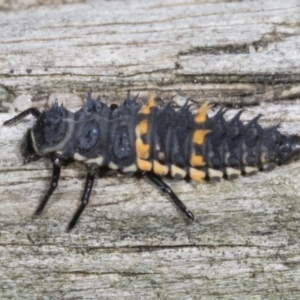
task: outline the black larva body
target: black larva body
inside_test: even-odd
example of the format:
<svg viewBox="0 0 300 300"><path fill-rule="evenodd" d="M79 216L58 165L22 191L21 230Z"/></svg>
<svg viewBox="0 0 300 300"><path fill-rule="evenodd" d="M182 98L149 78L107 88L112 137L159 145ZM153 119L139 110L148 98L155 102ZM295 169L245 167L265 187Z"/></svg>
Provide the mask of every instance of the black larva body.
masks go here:
<svg viewBox="0 0 300 300"><path fill-rule="evenodd" d="M113 105L109 107L98 99L94 101L89 94L85 105L78 111L73 113L56 103L48 110L41 113L36 109L32 108L5 122L4 125L12 125L31 113L37 120L35 125L27 131L21 145L21 152L27 162L33 161L45 156L50 158L53 164L53 172L49 189L37 209L37 215L41 212L58 184L61 163L74 160L84 161L88 168L85 189L82 197L81 204L69 225L69 230L73 227L88 202L97 169L110 168L131 174L137 172L143 173L154 183L171 197L175 203L190 219L194 219L193 215L161 178L165 175L170 175L175 178L183 178L188 177L200 183L204 178L217 180L223 177L234 178L241 174L252 174L259 170L269 170L279 164L283 164L299 157L300 153L300 138L295 135L289 136L281 134L276 127L263 128L257 123L259 116L245 125L240 121L241 112L228 122L224 118L225 111L222 107L212 118L207 117L208 103L204 104L195 114L191 113L187 102L180 110L176 111L168 104L163 107L156 106L152 96L144 106L139 104L128 95L127 99L118 107Z"/></svg>

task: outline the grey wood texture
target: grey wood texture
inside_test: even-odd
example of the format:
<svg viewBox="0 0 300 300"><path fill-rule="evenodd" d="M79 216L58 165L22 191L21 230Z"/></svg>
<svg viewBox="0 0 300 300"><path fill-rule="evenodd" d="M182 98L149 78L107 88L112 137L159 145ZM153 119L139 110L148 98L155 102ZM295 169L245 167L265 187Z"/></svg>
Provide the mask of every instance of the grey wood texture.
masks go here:
<svg viewBox="0 0 300 300"><path fill-rule="evenodd" d="M82 163L74 163L63 169L59 186L40 217L33 217L34 212L46 189L51 175L51 163L45 159L23 166L18 150L22 136L33 123L33 118L28 118L14 127L2 127L3 122L14 114L0 113L0 190L1 198L0 221L0 299L300 299L300 247L299 162L233 181L222 180L219 184L165 180L195 215L197 219L192 223L175 207L171 200L144 178L128 178L121 174L111 173L95 182L90 202L73 231L67 232L66 227L78 205L83 188L86 171ZM176 1L87 1L83 3L35 7L25 10L0 12L0 96L2 112L7 110L6 104L22 93L31 94L35 105L42 106L53 92L73 92L83 97L90 88L108 103L121 101L129 88L140 93L142 102L151 92L156 92L163 103L176 94L193 98L196 107L205 100L237 107L247 106L242 118L246 123L259 113L264 114L260 123L265 126L281 123L281 132L299 134L300 122L300 62L299 58L300 6L299 1L254 1L234 2ZM226 114L229 119L238 111L235 107Z"/></svg>

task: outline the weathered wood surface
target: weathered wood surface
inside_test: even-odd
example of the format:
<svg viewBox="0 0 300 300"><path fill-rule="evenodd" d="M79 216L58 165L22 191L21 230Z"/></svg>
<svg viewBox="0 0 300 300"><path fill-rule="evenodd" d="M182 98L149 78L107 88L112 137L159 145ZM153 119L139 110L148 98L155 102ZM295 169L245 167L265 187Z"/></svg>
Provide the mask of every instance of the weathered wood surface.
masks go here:
<svg viewBox="0 0 300 300"><path fill-rule="evenodd" d="M300 272L299 237L300 196L299 187L299 162L248 178L244 177L232 182L226 181L216 184L198 184L171 180L167 181L196 216L195 222L188 221L184 215L176 209L169 199L144 179L128 178L122 175L112 175L96 181L90 203L73 232L66 232L66 227L78 205L84 182L85 168L80 164L72 164L63 170L59 187L40 218L33 218L33 213L47 187L51 171L49 161L43 160L22 167L17 148L25 130L32 122L27 121L12 128L0 127L1 160L0 262L1 291L2 299L39 299L43 296L52 299L157 299L299 299L299 288ZM248 109L243 119L248 120L260 112L270 112L262 120L263 125L276 124L280 119L283 123L283 132L296 132L300 125L300 106L292 102ZM0 114L0 124L12 115Z"/></svg>
<svg viewBox="0 0 300 300"><path fill-rule="evenodd" d="M82 94L91 88L112 100L121 98L128 88L141 93L155 90L162 97L173 95L175 91L181 90L186 96L199 97L216 102L255 103L277 99L287 99L299 95L300 67L299 53L300 45L299 37L300 27L299 23L300 9L298 0L274 0L255 2L206 3L202 1L159 1L89 1L85 4L43 7L9 13L0 11L1 41L0 46L0 101L11 101L17 94L30 93L36 101L48 97L52 91L63 92L76 91Z"/></svg>
<svg viewBox="0 0 300 300"><path fill-rule="evenodd" d="M26 9L37 6L42 5L49 5L68 4L81 2L85 2L85 0L0 0L0 10L19 10Z"/></svg>
<svg viewBox="0 0 300 300"><path fill-rule="evenodd" d="M114 174L96 181L90 203L73 232L66 232L66 227L78 205L85 178L85 170L83 164L75 163L64 169L59 187L41 216L34 219L33 214L46 188L51 174L50 161L43 160L23 166L18 153L18 146L26 129L33 123L29 118L15 127L5 128L1 123L13 115L2 113L0 117L0 189L1 199L0 222L0 299L299 299L300 266L299 199L299 162L248 178L243 177L235 181L224 181L218 184L198 184L166 180L196 216L195 222L190 222L175 207L169 199L144 179L129 178ZM33 95L35 101L43 103L51 93L75 91L82 96L90 88L104 96L108 102L123 99L127 87L140 92L142 100L153 90L164 99L180 90L200 103L204 98L217 102L225 102L235 106L261 103L246 109L243 120L247 121L259 113L264 113L261 123L266 126L282 122L282 132L300 133L299 81L300 77L299 58L299 1L275 1L216 3L185 1L146 1L108 2L88 1L87 3L52 7L39 7L24 11L0 13L0 75L1 101L8 103L17 95L28 93Z"/></svg>

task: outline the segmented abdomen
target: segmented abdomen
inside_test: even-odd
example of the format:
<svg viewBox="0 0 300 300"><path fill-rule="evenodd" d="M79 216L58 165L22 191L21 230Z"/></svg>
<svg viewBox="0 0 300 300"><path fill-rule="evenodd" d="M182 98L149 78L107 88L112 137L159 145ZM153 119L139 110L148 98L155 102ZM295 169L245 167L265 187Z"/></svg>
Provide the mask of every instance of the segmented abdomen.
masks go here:
<svg viewBox="0 0 300 300"><path fill-rule="evenodd" d="M138 169L142 171L151 171L161 176L169 174L175 178L183 178L188 175L194 180L200 182L206 177L217 180L224 176L228 178L234 178L242 174L252 174L260 170L273 168L278 160L278 149L281 137L276 127L272 127L263 129L257 122L260 115L245 125L240 120L241 110L231 121L225 121L224 116L226 110L222 108L211 118L206 115L210 105L206 103L193 115L189 110L188 102L180 110L176 111L169 105L162 107L156 107L153 96L149 100L138 112L137 123L135 131L136 135L135 145Z"/></svg>

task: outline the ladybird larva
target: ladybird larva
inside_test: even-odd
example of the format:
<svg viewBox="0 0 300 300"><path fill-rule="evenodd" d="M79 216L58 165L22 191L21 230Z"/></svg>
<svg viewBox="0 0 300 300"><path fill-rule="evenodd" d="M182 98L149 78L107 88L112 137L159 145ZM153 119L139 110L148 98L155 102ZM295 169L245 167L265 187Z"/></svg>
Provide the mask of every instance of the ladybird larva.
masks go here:
<svg viewBox="0 0 300 300"><path fill-rule="evenodd" d="M280 133L277 126L262 128L258 123L259 115L247 124L243 124L240 118L242 111L238 112L231 120L226 121L224 115L226 111L223 107L212 117L208 117L207 113L209 109L208 103L204 103L195 114L191 112L187 101L181 109L175 111L170 104L163 106L157 106L153 95L145 105L137 103L137 97L131 98L129 93L124 101L119 107L115 105L108 106L99 99L94 100L89 92L85 105L81 109L74 113L59 105L56 101L51 108L42 112L35 108L30 108L4 123L4 125L13 125L31 114L37 119L33 127L26 132L21 145L21 153L27 163L46 157L51 159L53 166L53 171L49 188L36 210L36 214L40 214L57 186L59 181L61 166L64 162L75 160L83 161L89 167L81 203L69 224L68 229L73 228L88 202L97 170L105 168L110 168L129 174L139 172L147 176L156 186L169 195L177 206L189 219L193 220L194 216L161 177L170 174L173 178L182 179L188 177L200 183L204 179L219 180L223 177L230 179L236 178L240 175L251 175L258 171L271 169L278 165L285 164L299 157L300 153L300 137L296 135L285 135Z"/></svg>

